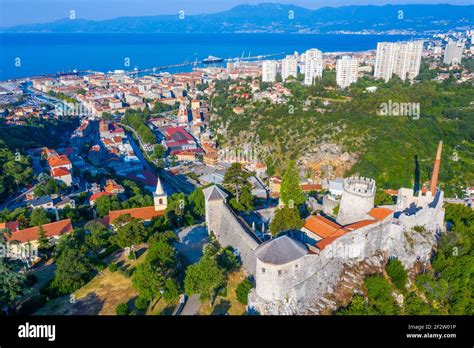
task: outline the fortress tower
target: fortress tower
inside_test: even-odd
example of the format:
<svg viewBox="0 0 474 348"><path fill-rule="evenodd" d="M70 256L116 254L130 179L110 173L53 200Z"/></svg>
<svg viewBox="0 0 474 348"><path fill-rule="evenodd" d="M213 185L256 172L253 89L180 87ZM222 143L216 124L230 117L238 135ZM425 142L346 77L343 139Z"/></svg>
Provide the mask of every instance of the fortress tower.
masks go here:
<svg viewBox="0 0 474 348"><path fill-rule="evenodd" d="M162 186L160 179L158 175L157 185L154 193L153 194L155 211L157 211L166 210L167 206L167 195Z"/></svg>
<svg viewBox="0 0 474 348"><path fill-rule="evenodd" d="M366 215L374 206L374 202L376 189L376 185L373 179L362 177L355 176L344 179L343 192L338 215L336 220L339 224L344 225L367 219Z"/></svg>

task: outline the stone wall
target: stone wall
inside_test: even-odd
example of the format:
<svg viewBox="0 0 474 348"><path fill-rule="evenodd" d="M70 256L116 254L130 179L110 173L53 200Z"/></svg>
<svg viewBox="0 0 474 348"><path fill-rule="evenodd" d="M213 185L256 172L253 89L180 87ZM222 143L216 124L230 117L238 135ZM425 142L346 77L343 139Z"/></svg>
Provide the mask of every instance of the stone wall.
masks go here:
<svg viewBox="0 0 474 348"><path fill-rule="evenodd" d="M246 227L240 222L238 218L227 205L224 200L208 200L206 203L206 222L210 233L212 232L222 247L232 246L239 251L243 266L249 273L254 274L256 262L255 253L255 249L259 246L259 242L251 236Z"/></svg>
<svg viewBox="0 0 474 348"><path fill-rule="evenodd" d="M419 262L429 262L438 234L443 227L444 214L441 197L435 206L422 208L413 216L402 215L399 219L390 216L383 220L350 232L336 239L317 254L307 254L299 259L283 265L269 265L257 260L256 271L256 287L249 296L249 307L263 314L306 314L312 312L313 304L329 293L333 293L341 281L344 267L364 261L377 266L381 273L389 257L396 257L403 263L406 269L410 270ZM415 226L423 226L423 229L415 228ZM266 272L261 273L264 267Z"/></svg>

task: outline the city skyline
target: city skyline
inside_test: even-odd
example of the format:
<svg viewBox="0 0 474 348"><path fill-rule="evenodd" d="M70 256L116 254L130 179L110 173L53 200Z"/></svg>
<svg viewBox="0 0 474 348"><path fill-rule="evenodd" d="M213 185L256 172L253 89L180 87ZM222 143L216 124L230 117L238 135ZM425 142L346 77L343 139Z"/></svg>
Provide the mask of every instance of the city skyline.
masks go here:
<svg viewBox="0 0 474 348"><path fill-rule="evenodd" d="M70 10L75 11L76 18L94 20L103 20L121 17L150 16L175 14L182 10L190 15L216 13L228 10L238 5L247 4L255 5L265 3L273 3L298 6L313 10L324 7L336 7L356 5L375 5L380 6L388 4L394 5L417 4L437 4L468 5L473 2L467 0L451 0L447 1L431 0L366 0L362 1L348 0L324 0L320 1L302 0L285 1L263 0L228 0L224 1L208 0L198 2L191 0L181 0L170 3L157 2L148 0L140 0L134 1L132 7L129 1L121 0L104 0L99 4L91 0L74 0L70 1L52 0L42 0L42 6L37 6L39 2L31 0L2 0L0 4L0 27L10 27L18 25L53 22L69 17Z"/></svg>

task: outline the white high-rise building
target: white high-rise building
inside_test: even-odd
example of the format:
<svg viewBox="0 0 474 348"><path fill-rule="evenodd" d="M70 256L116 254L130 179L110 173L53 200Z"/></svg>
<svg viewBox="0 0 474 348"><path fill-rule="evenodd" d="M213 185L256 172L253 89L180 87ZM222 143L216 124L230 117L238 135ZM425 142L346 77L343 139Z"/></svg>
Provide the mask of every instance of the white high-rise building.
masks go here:
<svg viewBox="0 0 474 348"><path fill-rule="evenodd" d="M310 49L305 52L305 58L304 71L305 77L304 84L308 86L313 85L315 78L321 78L323 73L323 66L322 51L315 49Z"/></svg>
<svg viewBox="0 0 474 348"><path fill-rule="evenodd" d="M337 59L336 64L336 82L340 88L347 88L351 84L356 82L358 78L358 69L359 63L357 58L349 56L343 56L341 59Z"/></svg>
<svg viewBox="0 0 474 348"><path fill-rule="evenodd" d="M416 40L418 41L400 42L395 43L389 42L382 42L378 43L377 48L376 61L374 75L377 78L381 78L387 81L395 74L399 76L402 80L409 79L414 79L419 73L423 48L423 40Z"/></svg>
<svg viewBox="0 0 474 348"><path fill-rule="evenodd" d="M268 60L263 62L262 67L262 82L274 82L276 81L277 69L278 65L277 61L272 60Z"/></svg>
<svg viewBox="0 0 474 348"><path fill-rule="evenodd" d="M452 65L461 63L464 46L464 44L460 42L449 42L446 46L443 63L446 64Z"/></svg>
<svg viewBox="0 0 474 348"><path fill-rule="evenodd" d="M284 81L290 77L290 76L297 77L297 58L293 55L289 55L284 59L282 61L282 65L281 70L282 80Z"/></svg>

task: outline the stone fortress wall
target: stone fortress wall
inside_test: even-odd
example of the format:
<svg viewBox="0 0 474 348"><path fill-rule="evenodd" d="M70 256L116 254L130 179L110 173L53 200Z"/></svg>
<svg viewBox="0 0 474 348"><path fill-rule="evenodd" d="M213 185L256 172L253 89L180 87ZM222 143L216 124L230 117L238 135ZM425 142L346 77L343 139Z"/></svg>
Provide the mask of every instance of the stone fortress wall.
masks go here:
<svg viewBox="0 0 474 348"><path fill-rule="evenodd" d="M261 242L251 234L250 230L227 205L225 200L227 195L216 186L212 186L203 191L206 202L205 206L206 216L206 222L209 233L213 233L222 247L232 246L239 253L243 266L249 273L253 274L255 270L256 264L255 251Z"/></svg>
<svg viewBox="0 0 474 348"><path fill-rule="evenodd" d="M409 211L395 212L382 220L349 232L339 237L318 253L308 253L298 259L279 265L269 264L259 259L257 249L256 278L256 287L249 296L249 307L263 314L303 314L308 313L315 303L326 294L334 291L340 281L345 265L354 265L363 260L372 263L379 263L380 272L388 258L393 257L400 259L406 269L412 269L417 262L429 262L435 244L439 233L443 229L444 213L442 202L443 193L438 191L433 201L425 206L418 206L415 212ZM425 228L420 231L414 231L415 226L421 226ZM384 259L381 263L377 259L382 254Z"/></svg>

